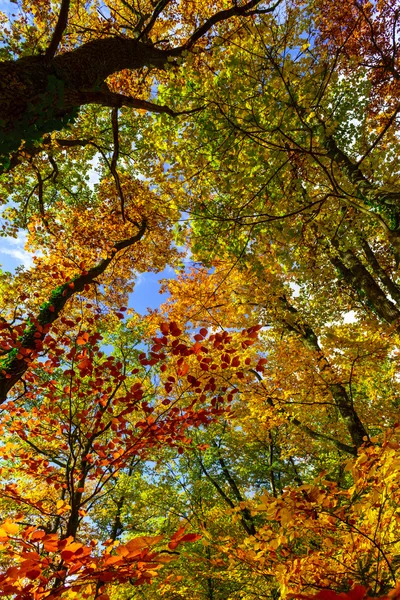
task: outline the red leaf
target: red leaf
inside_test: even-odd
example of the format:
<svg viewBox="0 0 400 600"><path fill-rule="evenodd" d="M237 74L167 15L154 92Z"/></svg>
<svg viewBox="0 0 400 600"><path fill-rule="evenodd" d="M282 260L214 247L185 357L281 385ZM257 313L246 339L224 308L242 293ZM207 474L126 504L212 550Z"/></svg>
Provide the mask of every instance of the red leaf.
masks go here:
<svg viewBox="0 0 400 600"><path fill-rule="evenodd" d="M187 363L183 363L181 367L178 370L178 374L181 376L185 376L189 369L189 367Z"/></svg>
<svg viewBox="0 0 400 600"><path fill-rule="evenodd" d="M182 334L182 330L178 327L176 322L171 322L169 326L170 331L172 336L177 337L178 337Z"/></svg>
<svg viewBox="0 0 400 600"><path fill-rule="evenodd" d="M27 577L32 580L37 579L40 575L42 571L41 570L39 567L35 567L26 572L26 577Z"/></svg>
<svg viewBox="0 0 400 600"><path fill-rule="evenodd" d="M366 589L364 586L360 585L355 585L346 595L349 600L361 600L365 597L366 593Z"/></svg>
<svg viewBox="0 0 400 600"><path fill-rule="evenodd" d="M163 334L163 335L167 335L169 332L169 327L168 323L161 323L160 325L160 329Z"/></svg>
<svg viewBox="0 0 400 600"><path fill-rule="evenodd" d="M179 542L179 543L184 542L193 542L198 540L202 538L203 537L199 534L198 534L190 533L192 534L187 534L180 539Z"/></svg>

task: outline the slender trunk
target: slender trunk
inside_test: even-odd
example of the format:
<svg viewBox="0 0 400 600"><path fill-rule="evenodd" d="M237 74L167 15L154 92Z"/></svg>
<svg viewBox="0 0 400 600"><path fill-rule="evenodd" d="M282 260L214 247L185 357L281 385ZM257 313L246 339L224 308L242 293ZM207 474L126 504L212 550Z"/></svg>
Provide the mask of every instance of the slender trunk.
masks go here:
<svg viewBox="0 0 400 600"><path fill-rule="evenodd" d="M228 469L224 460L220 455L218 461L221 467L223 473L234 495L239 503L245 501L233 477ZM256 531L253 518L250 512L247 508L243 508L242 513L248 524L249 532L250 530L251 535L255 535Z"/></svg>
<svg viewBox="0 0 400 600"><path fill-rule="evenodd" d="M329 362L324 355L318 342L318 338L313 330L307 323L303 322L297 310L291 306L285 297L280 298L282 307L285 309L286 315L281 321L284 326L290 331L296 333L305 347L310 350L317 353L318 357L318 365L321 373L325 374L327 379L327 386L330 391L341 416L345 423L355 448L358 449L369 439L368 433L359 417L347 392L344 386L336 381L336 376Z"/></svg>
<svg viewBox="0 0 400 600"><path fill-rule="evenodd" d="M235 508L235 504L224 491L216 479L212 476L210 474L205 467L200 457L199 456L199 460L201 469L207 478L214 487L220 496L226 503L229 507L233 509ZM240 521L244 529L248 535L255 535L256 530L253 524L248 522L245 513L246 510L248 514L248 509L241 510L242 516Z"/></svg>
<svg viewBox="0 0 400 600"><path fill-rule="evenodd" d="M207 577L207 582L208 600L214 600L214 594L213 581L211 577ZM211 562L211 551L209 546L206 547L206 552L208 560Z"/></svg>
<svg viewBox="0 0 400 600"><path fill-rule="evenodd" d="M80 275L56 289L52 294L47 302L42 305L36 318L28 324L16 347L9 351L7 355L0 360L0 403L5 401L8 393L18 381L20 381L27 369L30 361L41 348L42 342L52 323L56 321L68 300L75 294L83 291L85 286L89 284L105 271L117 253L121 250L129 247L137 242L143 237L147 226L145 220L141 225L137 234L126 240L116 243L109 257L103 260L84 274Z"/></svg>
<svg viewBox="0 0 400 600"><path fill-rule="evenodd" d="M275 474L273 469L272 467L274 460L274 447L272 435L271 430L269 433L269 465L270 469L269 470L271 487L274 498L278 496L276 488L275 478Z"/></svg>

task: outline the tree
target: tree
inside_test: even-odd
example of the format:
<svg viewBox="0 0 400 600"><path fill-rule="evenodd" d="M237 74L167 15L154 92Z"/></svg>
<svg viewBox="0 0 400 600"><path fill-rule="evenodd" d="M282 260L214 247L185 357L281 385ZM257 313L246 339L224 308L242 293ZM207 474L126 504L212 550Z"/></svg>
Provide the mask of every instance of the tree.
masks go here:
<svg viewBox="0 0 400 600"><path fill-rule="evenodd" d="M123 2L112 5L86 7L87 15L82 21L82 5L63 0L58 15L28 5L24 16L17 25L12 25L13 36L2 53L8 58L1 63L1 100L4 164L7 169L18 162L18 153L7 160L7 153L19 151L21 142L25 142L23 152L32 153L31 143L40 140L43 134L56 130L75 118L80 107L90 104L119 108L125 106L175 115L170 108L149 102L146 98L164 70L180 62L201 41L208 46L214 25L225 24L232 18L256 14L260 0L251 0L241 6L235 5L227 10L222 8L223 3L216 2L206 8L200 3L192 5L190 13L178 12L169 0L135 6ZM21 37L21 27L32 17L37 30L23 46L14 43ZM47 45L45 50L38 53L38 43ZM143 71L149 72L144 79L144 85L140 81ZM124 71L124 84L117 76ZM113 76L110 87L106 80ZM273 11L274 7L269 7L266 12ZM102 9L110 15L104 17ZM204 21L196 26L198 20Z"/></svg>
<svg viewBox="0 0 400 600"><path fill-rule="evenodd" d="M2 445L0 449L0 597L29 600L68 598L103 600L147 598L214 600L297 597L324 600L359 600L372 597L397 598L399 565L399 403L400 233L398 171L398 7L394 4L348 2L339 10L329 2L225 3L124 2L82 3L66 0L59 5L24 2L8 23L1 51L2 159L3 234L15 235L23 228L34 257L33 268L0 273L0 385ZM162 271L169 264L178 274L164 285L170 296L163 306L143 317L128 307L137 274Z"/></svg>

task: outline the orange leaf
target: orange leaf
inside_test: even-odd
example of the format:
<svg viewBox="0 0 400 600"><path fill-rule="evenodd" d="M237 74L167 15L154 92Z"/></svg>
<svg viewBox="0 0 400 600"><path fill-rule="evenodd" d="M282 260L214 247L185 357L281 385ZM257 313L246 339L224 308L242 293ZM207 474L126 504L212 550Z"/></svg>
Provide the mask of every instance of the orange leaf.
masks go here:
<svg viewBox="0 0 400 600"><path fill-rule="evenodd" d="M32 541L36 541L41 539L45 537L46 533L44 531L38 530L39 531L35 531L31 534L30 539Z"/></svg>
<svg viewBox="0 0 400 600"><path fill-rule="evenodd" d="M181 376L183 376L188 372L189 368L188 364L187 363L183 363L181 367L178 370L178 374Z"/></svg>
<svg viewBox="0 0 400 600"><path fill-rule="evenodd" d="M77 344L80 345L84 345L88 342L89 338L89 334L86 332L84 332L80 334L77 339Z"/></svg>
<svg viewBox="0 0 400 600"><path fill-rule="evenodd" d="M18 525L7 520L7 521L4 522L1 527L9 534L12 535L18 532L19 528Z"/></svg>

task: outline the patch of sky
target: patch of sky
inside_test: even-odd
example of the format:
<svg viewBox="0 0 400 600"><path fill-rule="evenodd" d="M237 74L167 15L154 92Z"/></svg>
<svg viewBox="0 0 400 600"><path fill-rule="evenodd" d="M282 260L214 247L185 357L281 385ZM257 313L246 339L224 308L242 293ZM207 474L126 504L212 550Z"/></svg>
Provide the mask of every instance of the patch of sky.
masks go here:
<svg viewBox="0 0 400 600"><path fill-rule="evenodd" d="M15 15L17 8L18 10L17 2L14 0L0 0L0 11L4 13L10 20Z"/></svg>
<svg viewBox="0 0 400 600"><path fill-rule="evenodd" d="M168 297L168 293L161 293L161 281L167 279L172 279L176 277L176 272L171 266L167 266L164 270L158 273L151 272L138 274L133 292L129 295L128 306L142 315L146 314L149 309L157 309ZM4 271L15 273L17 267L23 266L26 270L33 266L33 255L26 250L27 235L25 231L19 230L17 237L6 237L0 238L0 263ZM89 178L88 184L93 190L100 180L99 155L95 155L88 173ZM182 261L185 265L191 263L191 258L190 254L186 254ZM143 175L138 177L143 180Z"/></svg>
<svg viewBox="0 0 400 600"><path fill-rule="evenodd" d="M150 309L157 309L168 297L168 293L161 293L161 280L166 279L170 279L175 277L175 271L168 265L164 270L158 273L142 273L138 275L133 292L129 295L128 307L132 308L140 314L143 315Z"/></svg>
<svg viewBox="0 0 400 600"><path fill-rule="evenodd" d="M20 230L16 238L10 237L0 238L0 262L2 265L4 271L8 271L14 273L17 267L22 266L28 269L33 265L33 255L25 249L27 238L26 232Z"/></svg>

